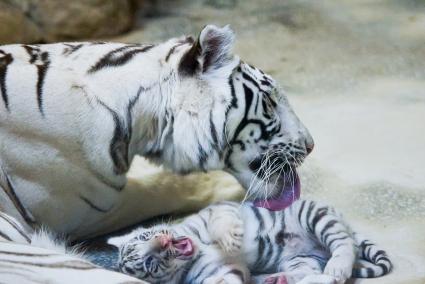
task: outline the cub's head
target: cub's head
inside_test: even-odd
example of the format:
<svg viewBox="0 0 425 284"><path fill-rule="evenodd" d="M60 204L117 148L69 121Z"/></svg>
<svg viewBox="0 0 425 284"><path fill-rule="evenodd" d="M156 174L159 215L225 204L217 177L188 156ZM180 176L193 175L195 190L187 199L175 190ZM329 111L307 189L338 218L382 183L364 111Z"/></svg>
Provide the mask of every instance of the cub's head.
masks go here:
<svg viewBox="0 0 425 284"><path fill-rule="evenodd" d="M176 71L178 75L177 86L171 100L173 119L172 145L164 150L164 157L175 170L185 172L196 170L224 169L236 177L248 192L251 198L256 199L264 206L277 209L284 207L299 195L299 183L296 168L312 150L314 145L313 140L308 131L300 121L289 104L285 94L274 79L257 68L245 63L232 53L234 35L229 27L220 28L209 25L204 28L197 39L179 43L176 64ZM267 200L263 205L261 201Z"/></svg>
<svg viewBox="0 0 425 284"><path fill-rule="evenodd" d="M108 243L119 248L119 255L118 264L120 271L138 278L155 283L159 282L166 283L171 282L172 277L177 277L177 274L183 272L186 265L197 255L197 248L190 238L183 236L179 236L166 225L160 225L147 229L142 228L136 230L125 236L110 238Z"/></svg>

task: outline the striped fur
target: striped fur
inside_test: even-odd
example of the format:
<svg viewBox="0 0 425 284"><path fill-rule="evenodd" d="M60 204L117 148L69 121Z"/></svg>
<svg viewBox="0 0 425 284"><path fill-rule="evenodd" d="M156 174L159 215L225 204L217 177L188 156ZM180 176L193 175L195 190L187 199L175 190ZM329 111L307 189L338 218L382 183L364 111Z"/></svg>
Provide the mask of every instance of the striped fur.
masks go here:
<svg viewBox="0 0 425 284"><path fill-rule="evenodd" d="M109 243L120 247L120 255L119 266L123 272L157 283L205 283L205 279L226 279L226 271L234 271L227 265L238 266L239 270L231 276L237 278L237 274L246 275L243 269L245 265L254 276L257 283L299 283L325 283L344 282L351 277L369 278L382 276L390 272L392 265L386 253L365 239L352 232L340 216L333 208L302 199L283 211L271 211L248 204L224 203L213 205L186 219L182 223L174 225L161 224L149 229L138 229L126 236L110 239ZM176 260L172 245L164 249L155 245L163 235L168 235L173 239L189 236L196 244L197 250L190 259L182 262ZM228 281L222 283L248 283L249 279L245 276L236 282ZM355 266L361 263L364 267ZM243 230L239 230L243 225Z"/></svg>

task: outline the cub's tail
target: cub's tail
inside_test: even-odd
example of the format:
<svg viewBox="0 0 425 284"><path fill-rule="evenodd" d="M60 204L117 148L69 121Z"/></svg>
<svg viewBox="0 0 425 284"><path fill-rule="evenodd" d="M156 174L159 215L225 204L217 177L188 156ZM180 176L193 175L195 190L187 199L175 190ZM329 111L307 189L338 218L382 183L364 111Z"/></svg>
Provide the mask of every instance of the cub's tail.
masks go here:
<svg viewBox="0 0 425 284"><path fill-rule="evenodd" d="M359 247L359 263L362 266L353 268L352 277L359 278L373 278L382 276L387 274L391 271L393 266L386 253L386 252L380 249L373 243L366 239L360 238L357 234L355 235L356 241Z"/></svg>

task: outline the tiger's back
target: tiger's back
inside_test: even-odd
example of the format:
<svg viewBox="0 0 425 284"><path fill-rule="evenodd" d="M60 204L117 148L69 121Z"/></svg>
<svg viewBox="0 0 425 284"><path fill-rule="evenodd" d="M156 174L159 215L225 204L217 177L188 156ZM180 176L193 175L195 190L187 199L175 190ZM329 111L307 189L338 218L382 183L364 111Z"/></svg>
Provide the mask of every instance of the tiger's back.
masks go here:
<svg viewBox="0 0 425 284"><path fill-rule="evenodd" d="M160 79L160 73L168 71L159 67L158 58L162 58L175 42L166 43L153 49L153 45L79 42L36 45L0 45L0 186L5 189L0 192L0 204L13 203L18 212L8 211L25 224L32 224L39 220L60 232L73 231L78 234L77 227L83 231L88 229L101 218L92 212L108 212L119 200L117 196L126 183L125 174L135 153L135 145L130 145L128 134L133 122L128 118L131 99L136 96L141 85L147 86ZM83 216L87 216L85 227L80 227ZM56 212L55 216L48 212Z"/></svg>

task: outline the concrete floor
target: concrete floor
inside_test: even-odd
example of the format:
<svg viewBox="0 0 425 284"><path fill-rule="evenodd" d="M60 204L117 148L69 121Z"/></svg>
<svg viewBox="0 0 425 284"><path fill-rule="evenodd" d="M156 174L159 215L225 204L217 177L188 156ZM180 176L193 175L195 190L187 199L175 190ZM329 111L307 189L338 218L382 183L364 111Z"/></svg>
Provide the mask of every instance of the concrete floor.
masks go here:
<svg viewBox="0 0 425 284"><path fill-rule="evenodd" d="M200 1L182 0L178 1L158 1L157 6L149 8L156 15L140 22L140 29L115 40L131 42L154 42L182 34L195 34L206 23L230 24L237 34L236 52L245 60L271 74L286 88L294 108L311 131L316 141L316 149L301 168L303 196L322 200L337 207L346 217L355 229L374 240L388 251L395 264L394 272L380 279L358 281L355 283L425 283L425 164L425 17L425 1L359 0L288 1L268 0Z"/></svg>

